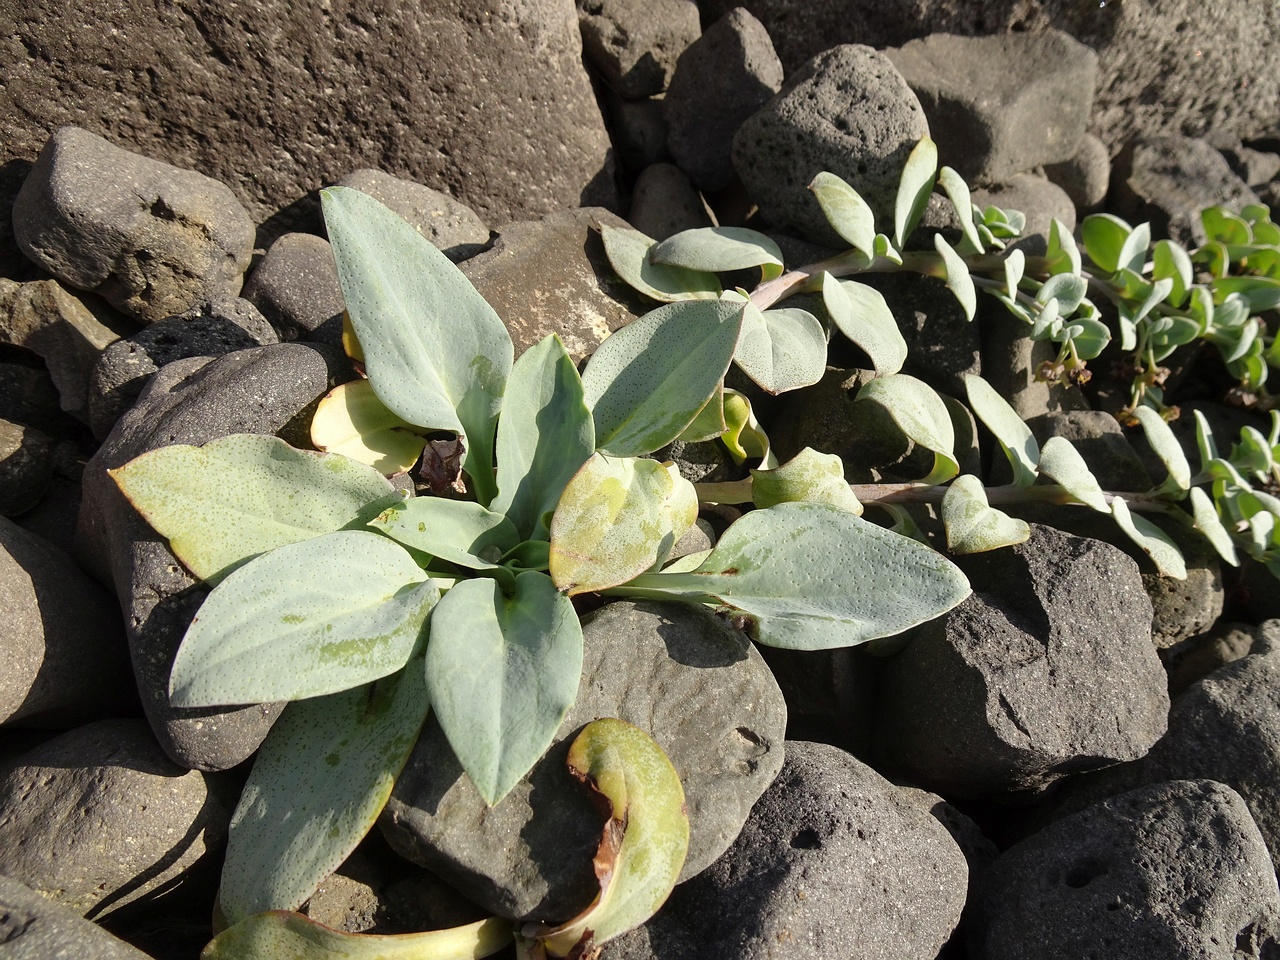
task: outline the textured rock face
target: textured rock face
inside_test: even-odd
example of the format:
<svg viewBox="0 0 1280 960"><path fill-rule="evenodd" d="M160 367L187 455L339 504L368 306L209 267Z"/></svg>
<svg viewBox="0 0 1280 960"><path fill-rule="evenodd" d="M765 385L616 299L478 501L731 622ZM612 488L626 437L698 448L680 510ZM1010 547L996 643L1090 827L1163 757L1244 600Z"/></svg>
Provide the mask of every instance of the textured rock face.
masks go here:
<svg viewBox="0 0 1280 960"><path fill-rule="evenodd" d="M635 99L661 93L666 89L676 62L682 51L698 38L700 30L697 4L691 0L577 0L583 43L587 59L598 69L608 85L622 96Z"/></svg>
<svg viewBox="0 0 1280 960"><path fill-rule="evenodd" d="M168 6L161 10L145 0L70 0L61 4L11 7L0 46L0 115L12 156L33 159L53 128L71 121L149 156L202 172L229 185L257 222L358 167L374 167L447 191L496 224L586 202L615 203L607 138L581 59L581 43L574 0L442 0L425 5L394 0L372 6L319 0Z"/></svg>
<svg viewBox="0 0 1280 960"><path fill-rule="evenodd" d="M0 876L0 936L7 960L141 960L150 960L149 956L113 936L70 909L51 902L25 885L8 877Z"/></svg>

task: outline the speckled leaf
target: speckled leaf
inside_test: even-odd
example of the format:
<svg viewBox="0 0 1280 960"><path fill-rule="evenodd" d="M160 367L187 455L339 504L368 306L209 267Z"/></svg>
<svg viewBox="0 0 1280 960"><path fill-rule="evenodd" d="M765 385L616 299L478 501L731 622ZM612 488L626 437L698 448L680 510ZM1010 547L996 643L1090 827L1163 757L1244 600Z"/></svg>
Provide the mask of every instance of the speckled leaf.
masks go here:
<svg viewBox="0 0 1280 960"><path fill-rule="evenodd" d="M381 509L393 492L390 483L374 469L345 457L298 450L275 437L237 433L200 446L174 445L153 450L108 473L126 496L158 532L169 539L172 550L195 575L214 584L245 562L266 551L340 529L353 521L366 519L370 503Z"/></svg>
<svg viewBox="0 0 1280 960"><path fill-rule="evenodd" d="M438 721L465 771L490 806L500 801L544 753L577 694L583 655L582 631L572 603L543 572L524 572L515 578L514 591L509 597L490 579L461 581L445 593L431 615L432 635L426 658L426 680Z"/></svg>
<svg viewBox="0 0 1280 960"><path fill-rule="evenodd" d="M322 399L313 417L310 432L312 442L318 449L347 456L388 476L407 471L416 463L426 444L425 432L397 416L382 403L367 380L356 380L339 386Z"/></svg>
<svg viewBox="0 0 1280 960"><path fill-rule="evenodd" d="M472 479L480 502L487 503L495 493L492 472L493 437L506 378L513 364L514 349L505 325L458 268L416 230L373 198L349 188L333 187L321 191L323 211L349 315L365 355L365 369L378 397L398 416L420 427L455 431L463 435L467 455L464 468Z"/></svg>
<svg viewBox="0 0 1280 960"><path fill-rule="evenodd" d="M937 161L938 157L936 145L927 135L919 141L909 155L901 174L895 201L894 221L895 227L894 241L898 248L902 249L906 240L915 229L923 215L936 181Z"/></svg>
<svg viewBox="0 0 1280 960"><path fill-rule="evenodd" d="M869 258L874 256L875 224L874 212L853 187L836 175L828 172L820 172L809 185L830 225L842 238Z"/></svg>
<svg viewBox="0 0 1280 960"><path fill-rule="evenodd" d="M714 439L722 435L727 428L724 405L724 390L722 385L717 385L715 392L689 425L677 439L684 442L697 442Z"/></svg>
<svg viewBox="0 0 1280 960"><path fill-rule="evenodd" d="M837 508L817 503L785 503L745 514L725 532L704 562L693 572L645 574L629 585L691 598L715 598L747 617L749 635L762 644L792 649L814 650L849 646L902 631L947 612L971 592L964 574L937 551Z"/></svg>
<svg viewBox="0 0 1280 960"><path fill-rule="evenodd" d="M1168 471L1168 478L1157 490L1173 493L1189 490L1191 478L1191 469L1181 445L1167 423L1159 413L1150 407L1138 406L1133 412L1142 427L1149 445Z"/></svg>
<svg viewBox="0 0 1280 960"><path fill-rule="evenodd" d="M992 432L1012 466L1015 484L1026 486L1035 482L1040 454L1039 446L1027 425L1008 402L981 377L965 374L963 378L970 407L979 420Z"/></svg>
<svg viewBox="0 0 1280 960"><path fill-rule="evenodd" d="M347 857L373 826L418 736L429 709L421 655L410 660L403 670L374 684L289 704L262 743L232 819L219 899L224 914L232 924L264 910L296 910Z"/></svg>
<svg viewBox="0 0 1280 960"><path fill-rule="evenodd" d="M174 663L170 684L171 702L180 707L212 706L302 699L349 689L395 672L405 664L439 592L403 547L385 537L368 531L340 531L282 547L261 556L232 573L205 600L182 641Z"/></svg>
<svg viewBox="0 0 1280 960"><path fill-rule="evenodd" d="M614 587L663 561L697 517L697 496L692 485L674 468L648 459L612 458L596 453L566 486L551 523L550 573L557 587L571 595Z"/></svg>
<svg viewBox="0 0 1280 960"><path fill-rule="evenodd" d="M680 777L660 746L648 734L621 720L606 717L589 723L572 743L568 757L570 771L608 801L611 813L593 864L601 890L593 903L577 917L556 928L528 925L521 933L540 940L552 957L591 956L593 949L643 924L664 904L674 886L688 854L689 824Z"/></svg>
<svg viewBox="0 0 1280 960"><path fill-rule="evenodd" d="M746 302L740 336L733 358L742 371L767 393L776 394L795 390L818 382L826 371L827 344L825 330L815 316L801 309L777 309L761 311L752 304Z"/></svg>
<svg viewBox="0 0 1280 960"><path fill-rule="evenodd" d="M523 539L548 537L545 515L553 510L564 486L595 449L594 422L585 402L582 382L576 367L559 338L552 334L518 357L509 380L497 436L497 474L499 493L491 505L494 511L506 514Z"/></svg>
<svg viewBox="0 0 1280 960"><path fill-rule="evenodd" d="M1110 513L1111 509L1101 487L1081 455L1066 437L1056 436L1048 439L1040 453L1038 468L1041 473L1062 487L1077 500L1102 513Z"/></svg>
<svg viewBox="0 0 1280 960"><path fill-rule="evenodd" d="M599 346L583 372L584 397L594 419L597 449L614 457L641 456L666 445L686 429L716 390L730 365L742 324L743 304L726 301L687 301L658 308L615 332Z"/></svg>
<svg viewBox="0 0 1280 960"><path fill-rule="evenodd" d="M972 321L976 312L976 289L968 268L964 261L939 233L934 235L934 245L942 259L946 274L945 281L946 285L952 292L963 309L967 320Z"/></svg>
<svg viewBox="0 0 1280 960"><path fill-rule="evenodd" d="M751 229L738 227L704 227L682 231L659 243L649 252L653 263L675 266L697 271L724 272L760 266L762 270L762 279L766 281L780 275L783 269L782 255L777 243L767 236Z"/></svg>
<svg viewBox="0 0 1280 960"><path fill-rule="evenodd" d="M503 555L518 544L521 538L509 518L473 502L425 496L416 497L390 507L370 522L370 526L380 530L397 542L450 562L473 569L486 569L498 566Z"/></svg>
<svg viewBox="0 0 1280 960"><path fill-rule="evenodd" d="M961 176L949 166L943 166L938 172L938 182L943 188L951 202L959 223L966 251L980 254L984 252L984 246L975 228L970 190Z"/></svg>
<svg viewBox="0 0 1280 960"><path fill-rule="evenodd" d="M924 482L932 484L944 483L959 473L959 466L954 454L954 427L945 404L934 390L922 381L905 374L896 374L870 380L859 391L856 397L858 401L868 400L880 404L909 439L936 454L934 467Z"/></svg>
<svg viewBox="0 0 1280 960"><path fill-rule="evenodd" d="M863 508L845 478L842 460L836 455L820 453L806 446L788 462L772 470L751 470L752 482L752 495L755 506L763 508L786 502L806 501L824 503L861 516Z"/></svg>
<svg viewBox="0 0 1280 960"><path fill-rule="evenodd" d="M606 253L611 265L621 278L636 290L654 299L665 302L693 299L718 299L722 290L719 280L713 273L654 263L648 255L658 242L637 230L602 225L601 232Z"/></svg>
<svg viewBox="0 0 1280 960"><path fill-rule="evenodd" d="M1122 497L1116 496L1111 500L1111 512L1117 523L1127 536L1147 554L1161 574L1179 580L1185 580L1187 576L1185 561L1178 547L1166 533L1146 518L1132 513Z"/></svg>
<svg viewBox="0 0 1280 960"><path fill-rule="evenodd" d="M201 953L201 960L474 960L492 955L507 947L513 938L511 922L496 917L455 928L397 935L347 933L330 928L297 913L274 911L249 917L218 935Z"/></svg>
<svg viewBox="0 0 1280 960"><path fill-rule="evenodd" d="M1195 528L1203 534L1221 558L1233 566L1239 566L1238 555L1229 533L1223 524L1213 503L1208 494L1200 487L1193 487L1190 492L1190 496Z"/></svg>
<svg viewBox="0 0 1280 960"><path fill-rule="evenodd" d="M825 272L822 276L822 291L825 306L838 329L868 355L876 372L882 376L898 373L907 358L908 347L892 313L882 294L870 286L854 281L839 281Z"/></svg>
<svg viewBox="0 0 1280 960"><path fill-rule="evenodd" d="M941 517L945 527L948 550L953 554L962 555L984 552L1027 541L1030 537L1030 528L1026 521L1011 517L989 505L981 480L975 476L966 474L956 478L947 489L941 504Z"/></svg>

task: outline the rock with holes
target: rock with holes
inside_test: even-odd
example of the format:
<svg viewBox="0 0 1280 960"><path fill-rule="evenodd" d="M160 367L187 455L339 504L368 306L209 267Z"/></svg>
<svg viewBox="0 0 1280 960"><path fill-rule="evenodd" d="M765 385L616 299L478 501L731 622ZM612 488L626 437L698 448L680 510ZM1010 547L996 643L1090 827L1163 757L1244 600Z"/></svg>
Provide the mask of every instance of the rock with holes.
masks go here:
<svg viewBox="0 0 1280 960"><path fill-rule="evenodd" d="M246 349L212 360L203 357L176 361L161 368L85 468L79 530L84 560L100 581L113 583L125 614L126 633L143 706L165 751L183 766L209 770L227 769L244 761L258 747L283 705L196 708L173 708L168 701L169 674L179 643L208 590L185 570L165 542L125 499L106 472L155 447L176 443L200 444L235 432L277 434L297 445L305 445L310 418L297 416L342 379L351 378L349 364L334 349L291 342Z"/></svg>
<svg viewBox="0 0 1280 960"><path fill-rule="evenodd" d="M17 880L0 875L0 942L7 960L152 960L149 956L114 936L98 925L84 919L79 913L51 901Z"/></svg>
<svg viewBox="0 0 1280 960"><path fill-rule="evenodd" d="M0 872L76 911L96 919L179 879L205 855L224 844L233 805L222 784L204 773L183 770L167 758L142 720L107 720L69 731L18 757L0 773Z"/></svg>
<svg viewBox="0 0 1280 960"><path fill-rule="evenodd" d="M98 293L119 310L147 323L182 313L204 298L238 294L252 254L255 230L248 215L227 186L200 174L131 153L79 127L60 127L45 145L17 197L13 211L15 238L26 256L70 286Z"/></svg>
<svg viewBox="0 0 1280 960"><path fill-rule="evenodd" d="M1107 800L1051 825L1007 850L985 872L968 938L972 960L1023 960L1030 957L1072 960L1112 957L1128 960L1185 960L1216 957L1225 960L1271 957L1280 949L1280 893L1266 846L1241 797L1224 784L1206 780L1160 782Z"/></svg>
<svg viewBox="0 0 1280 960"><path fill-rule="evenodd" d="M636 99L661 93L666 90L678 57L701 33L698 6L693 0L576 0L585 59L598 70L606 83L624 97Z"/></svg>
<svg viewBox="0 0 1280 960"><path fill-rule="evenodd" d="M916 629L908 645L885 667L876 719L874 751L891 770L950 799L1037 790L1070 773L1142 757L1165 731L1169 707L1165 675L1151 640L1151 608L1135 563L1111 545L1033 524L1030 541L1013 547L958 559L975 592L953 611Z"/></svg>
<svg viewBox="0 0 1280 960"><path fill-rule="evenodd" d="M826 744L787 741L787 760L775 782L758 801L734 845L704 873L679 887L649 922L604 947L600 960L902 960L934 958L957 925L964 904L968 871L965 858L949 832L921 803L842 750Z"/></svg>
<svg viewBox="0 0 1280 960"><path fill-rule="evenodd" d="M756 801L781 768L787 708L775 681L751 643L705 608L671 603L614 602L583 618L585 654L578 696L547 754L504 800L490 810L462 771L436 722L430 719L393 791L382 820L384 832L397 852L431 869L484 908L507 917L564 920L588 904L597 888L590 862L600 839L601 818L586 790L566 773L565 760L571 740L587 722L600 717L618 717L648 732L671 758L684 786L691 828L689 853L681 875L685 879L701 872L730 846Z"/></svg>

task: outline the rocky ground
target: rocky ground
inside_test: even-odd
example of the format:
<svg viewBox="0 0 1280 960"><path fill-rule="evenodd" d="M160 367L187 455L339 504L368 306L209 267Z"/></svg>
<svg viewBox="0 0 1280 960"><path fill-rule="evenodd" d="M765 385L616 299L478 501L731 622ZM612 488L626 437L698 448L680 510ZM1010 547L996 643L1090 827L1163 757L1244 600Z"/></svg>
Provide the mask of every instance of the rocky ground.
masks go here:
<svg viewBox="0 0 1280 960"><path fill-rule="evenodd" d="M1 31L0 108L8 133L0 174L0 605L0 940L0 956L190 960L206 940L230 816L252 757L282 705L184 711L167 703L169 665L206 591L122 497L105 472L156 446L262 431L304 446L314 402L354 374L340 349L342 298L313 191L326 182L358 187L395 209L456 262L505 321L519 351L555 331L578 359L650 306L611 272L597 230L626 221L656 238L712 222L767 230L796 262L817 260L835 239L805 186L820 168L841 174L876 205L891 198L906 151L925 133L974 188L974 200L1026 212L1028 250L1044 244L1049 222L1106 210L1193 245L1201 206L1280 200L1280 11L1248 0L1083 6L1062 1L851 5L830 0L588 0L482 4L387 5L380 13L269 3L156 19L137 2L120 3L110 32L95 5L77 0L57 18L32 6ZM590 899L594 815L583 795L550 774L585 719L617 715L651 731L683 777L693 827L683 881L653 920L604 948L603 960L1146 958L1280 957L1280 588L1261 567L1221 568L1214 554L1187 541L1188 580L1168 581L1112 529L1039 508L1026 544L961 560L975 593L949 614L889 643L819 654L758 649L718 618L650 602L608 604L586 615L583 692L546 759L489 815L429 723L374 833L310 900L309 915L347 931L396 932L456 925L488 914L560 920ZM980 373L1014 404L1039 439L1070 437L1109 489L1146 490L1151 453L1116 423L1116 385L1100 374L1087 393L1033 381L1040 355L994 302L970 325L940 280L876 278L912 348L906 371L960 396L962 374ZM860 381L856 348L832 342L828 375L816 386L756 404L782 459L806 445L842 456L851 482L928 472L851 394ZM1194 353L1172 371L1167 397L1220 423L1223 437L1262 417L1221 403L1228 384L1215 357ZM731 463L711 444L668 451L691 479L728 479Z"/></svg>

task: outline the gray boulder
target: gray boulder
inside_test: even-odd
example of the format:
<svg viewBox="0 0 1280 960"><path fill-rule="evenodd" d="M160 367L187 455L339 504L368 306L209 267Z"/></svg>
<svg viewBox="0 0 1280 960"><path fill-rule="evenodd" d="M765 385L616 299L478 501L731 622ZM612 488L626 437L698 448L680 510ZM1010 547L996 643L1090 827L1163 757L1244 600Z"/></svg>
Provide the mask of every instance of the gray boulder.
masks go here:
<svg viewBox="0 0 1280 960"><path fill-rule="evenodd" d="M15 236L24 254L63 282L100 295L118 309L147 324L185 311L204 298L238 295L253 250L254 225L229 188L209 177L133 153L79 127L63 126L49 138L16 199L13 212Z"/></svg>
<svg viewBox="0 0 1280 960"><path fill-rule="evenodd" d="M623 97L637 99L661 93L666 90L678 57L701 33L698 7L694 0L576 0L585 57L600 73L606 83Z"/></svg>
<svg viewBox="0 0 1280 960"><path fill-rule="evenodd" d="M993 183L1048 163L1064 161L1074 155L1089 120L1097 74L1097 57L1090 48L1058 30L1040 32L971 37L937 33L885 52L920 100L939 150L939 162L952 166L968 182Z"/></svg>
<svg viewBox="0 0 1280 960"><path fill-rule="evenodd" d="M1013 792L1039 790L1066 774L1142 757L1165 731L1169 705L1165 675L1150 639L1150 607L1135 564L1112 546L1033 524L1031 540L1013 547L958 559L975 592L951 612L912 631L909 644L886 665L879 694L873 750L890 771L949 798L996 797Z"/></svg>
<svg viewBox="0 0 1280 960"><path fill-rule="evenodd" d="M253 303L284 340L307 340L340 346L342 331L342 316L345 306L332 250L327 240L314 234L286 233L275 240L249 275L242 292L243 298Z"/></svg>
<svg viewBox="0 0 1280 960"><path fill-rule="evenodd" d="M621 166L630 173L640 171L652 164L671 160L667 145L668 128L664 113L664 98L656 97L633 100L625 99L606 87L598 92L609 126L612 142Z"/></svg>
<svg viewBox="0 0 1280 960"><path fill-rule="evenodd" d="M600 960L831 960L915 960L935 956L957 925L964 904L968 871L965 859L949 832L918 801L845 752L827 744L787 741L787 760L777 779L756 804L734 845L704 873L679 887L650 922L605 946Z"/></svg>
<svg viewBox="0 0 1280 960"><path fill-rule="evenodd" d="M217 770L235 766L253 754L284 705L189 709L173 708L168 701L169 672L179 643L207 591L181 565L168 546L125 499L106 472L149 450L172 443L200 444L225 435L243 432L277 434L303 444L309 423L294 421L298 414L350 373L347 362L332 349L297 343L250 348L217 359L193 358L169 364L156 373L134 406L124 414L84 471L84 497L79 528L85 563L99 580L114 584L122 609L135 673L146 713L165 752L184 767Z"/></svg>
<svg viewBox="0 0 1280 960"><path fill-rule="evenodd" d="M1090 132L1081 137L1075 153L1068 160L1044 165L1044 171L1047 178L1063 189L1080 214L1093 213L1100 208L1106 198L1109 186L1111 171L1110 153L1106 145Z"/></svg>
<svg viewBox="0 0 1280 960"><path fill-rule="evenodd" d="M107 720L72 730L26 753L0 771L0 872L76 911L96 919L180 879L204 856L224 845L232 810L229 796L205 774L181 769L166 758L142 720Z"/></svg>
<svg viewBox="0 0 1280 960"><path fill-rule="evenodd" d="M668 128L667 145L674 159L698 188L715 192L730 185L735 176L731 153L733 137L742 123L771 99L780 90L784 73L763 26L743 8L735 8L716 22L681 54L663 104Z"/></svg>
<svg viewBox="0 0 1280 960"><path fill-rule="evenodd" d="M152 960L148 955L118 939L98 925L86 920L77 912L53 902L17 880L0 875L0 942L4 947L6 960Z"/></svg>
<svg viewBox="0 0 1280 960"><path fill-rule="evenodd" d="M926 117L915 95L887 57L867 46L839 46L817 57L787 79L778 95L740 126L733 142L733 164L746 188L759 207L762 217L774 226L812 241L840 248L847 246L828 224L808 185L819 172L827 171L842 177L860 193L884 224L891 216L901 170L913 146L929 132Z"/></svg>
<svg viewBox="0 0 1280 960"><path fill-rule="evenodd" d="M54 474L54 441L40 430L0 420L0 516L16 517L32 509L47 493Z"/></svg>
<svg viewBox="0 0 1280 960"><path fill-rule="evenodd" d="M0 607L5 613L5 629L0 635L0 658L6 666L0 674L0 724L63 728L136 710L137 696L115 598L84 574L63 552L9 521L0 518Z"/></svg>
<svg viewBox="0 0 1280 960"><path fill-rule="evenodd" d="M683 230L713 226L700 195L682 169L670 163L658 163L646 167L636 180L628 222L639 231L656 240L663 240Z"/></svg>
<svg viewBox="0 0 1280 960"><path fill-rule="evenodd" d="M1158 783L1117 796L1055 823L1007 850L985 872L969 934L970 956L976 960L1021 960L1032 957L1083 960L1102 956L1141 960L1236 960L1271 957L1280 946L1280 899L1275 872L1257 827L1237 792L1209 779Z"/></svg>
<svg viewBox="0 0 1280 960"><path fill-rule="evenodd" d="M701 872L730 846L756 801L781 768L786 706L770 672L748 640L704 608L649 602L620 602L584 617L584 663L577 701L564 720L549 751L503 801L489 809L458 764L439 727L430 719L390 797L380 824L396 851L435 872L477 903L504 917L561 921L588 905L596 884L590 861L600 841L601 818L586 791L565 772L565 758L572 739L585 723L600 717L618 717L649 733L668 754L683 783L691 829L689 853L680 877L686 879Z"/></svg>
<svg viewBox="0 0 1280 960"><path fill-rule="evenodd" d="M455 262L462 261L479 252L489 243L489 229L471 208L447 194L415 182L372 169L358 169L338 180L339 185L355 189L373 197L411 224L430 242Z"/></svg>

